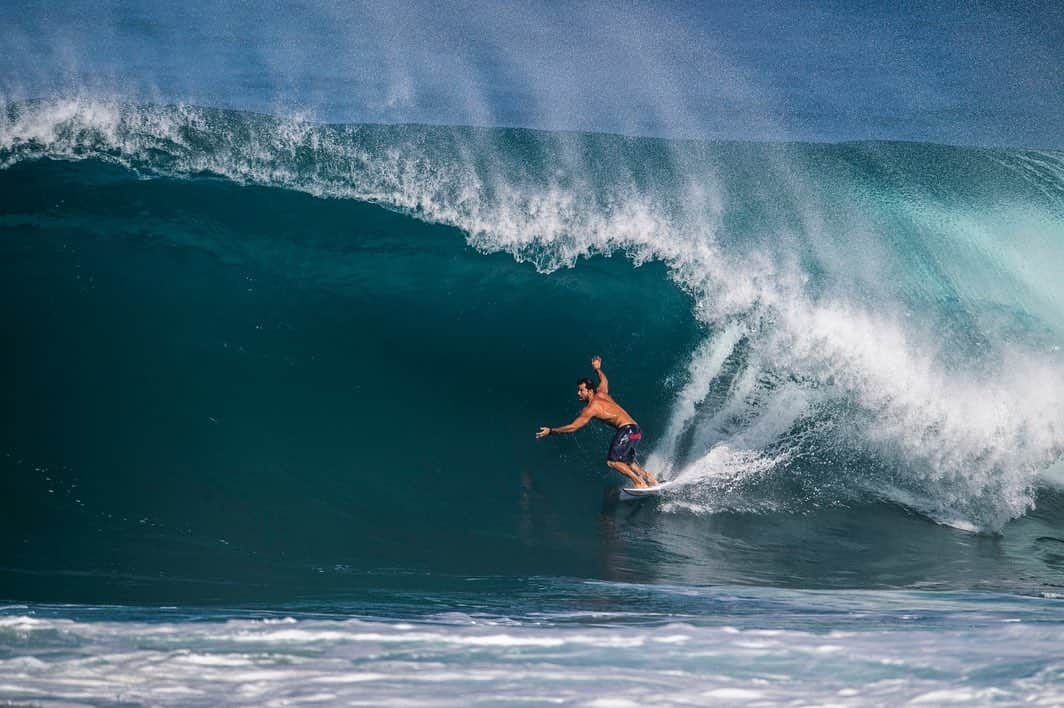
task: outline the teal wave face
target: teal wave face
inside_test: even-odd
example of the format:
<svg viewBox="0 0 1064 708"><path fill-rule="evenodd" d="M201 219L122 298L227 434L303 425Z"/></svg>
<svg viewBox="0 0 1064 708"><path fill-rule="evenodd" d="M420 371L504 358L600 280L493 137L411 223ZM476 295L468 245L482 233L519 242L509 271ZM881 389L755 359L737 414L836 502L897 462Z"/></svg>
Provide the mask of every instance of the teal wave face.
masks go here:
<svg viewBox="0 0 1064 708"><path fill-rule="evenodd" d="M59 569L74 599L103 599L118 588L155 597L217 597L344 585L352 568L431 568L457 572L871 586L933 581L966 587L977 576L996 586L1051 582L1058 495L1051 479L1062 450L1059 290L1060 155L899 144L823 145L705 144L524 131L371 126L312 126L223 111L40 103L8 108L1 133L4 318L15 336L3 364L16 373L3 440L6 509L4 578L12 596L53 597ZM579 409L572 388L593 352L605 356L618 397L647 430L648 467L684 484L655 508L629 514L604 502L606 429L535 443L535 427L565 423ZM921 538L930 532L943 539L934 556L891 557L883 538ZM1008 560L993 559L954 529L1006 531ZM866 552L839 558L839 528ZM957 562L941 570L942 552Z"/></svg>
<svg viewBox="0 0 1064 708"><path fill-rule="evenodd" d="M4 222L4 320L13 336L3 367L17 373L3 435L5 497L4 537L12 541L3 566L43 572L64 568L99 573L112 584L138 586L162 571L172 584L187 580L197 590L239 580L243 592L348 566L434 567L484 572L550 567L565 574L584 574L595 565L595 506L601 503L609 431L591 428L579 439L534 441L538 424L559 425L576 416L575 378L589 373L589 354L599 352L610 362L618 395L649 424L665 415L660 383L698 336L687 297L668 282L660 265L634 270L622 260L597 259L574 273L548 279L505 256L484 257L466 247L457 233L374 207L218 182L137 181L132 175L95 163L70 164L43 162L2 172L6 205ZM567 558L544 560L522 537L532 476L590 513ZM34 582L17 572L5 587L13 592Z"/></svg>

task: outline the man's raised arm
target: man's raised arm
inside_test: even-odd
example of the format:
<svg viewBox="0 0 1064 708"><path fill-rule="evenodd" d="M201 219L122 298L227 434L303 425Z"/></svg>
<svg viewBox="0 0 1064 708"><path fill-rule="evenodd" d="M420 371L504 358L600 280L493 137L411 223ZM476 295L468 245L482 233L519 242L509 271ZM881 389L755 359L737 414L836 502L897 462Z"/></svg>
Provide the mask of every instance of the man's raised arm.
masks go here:
<svg viewBox="0 0 1064 708"><path fill-rule="evenodd" d="M592 360L592 365L598 375L599 381L599 385L596 391L604 394L608 394L608 387L609 383L607 378L601 368L601 356L595 356Z"/></svg>

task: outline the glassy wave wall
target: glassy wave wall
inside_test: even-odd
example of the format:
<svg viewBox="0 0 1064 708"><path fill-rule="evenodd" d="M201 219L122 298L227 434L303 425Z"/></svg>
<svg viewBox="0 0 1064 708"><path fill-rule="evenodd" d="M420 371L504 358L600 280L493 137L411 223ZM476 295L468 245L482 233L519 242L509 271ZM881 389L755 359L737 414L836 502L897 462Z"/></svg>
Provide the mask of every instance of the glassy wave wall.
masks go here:
<svg viewBox="0 0 1064 708"><path fill-rule="evenodd" d="M8 104L0 114L0 210L8 386L3 445L5 595L43 599L241 597L342 584L366 568L482 573L883 587L921 583L1051 586L1059 567L1060 461L1064 443L1064 155L1058 152L895 143L809 144L709 143L507 129L311 124L219 109L65 100ZM682 483L654 509L615 507L603 461L607 430L535 442L535 428L569 421L578 409L572 386L594 353L603 354L615 393L646 429L647 466ZM1005 563L990 559L1005 527ZM891 555L884 540L913 550Z"/></svg>

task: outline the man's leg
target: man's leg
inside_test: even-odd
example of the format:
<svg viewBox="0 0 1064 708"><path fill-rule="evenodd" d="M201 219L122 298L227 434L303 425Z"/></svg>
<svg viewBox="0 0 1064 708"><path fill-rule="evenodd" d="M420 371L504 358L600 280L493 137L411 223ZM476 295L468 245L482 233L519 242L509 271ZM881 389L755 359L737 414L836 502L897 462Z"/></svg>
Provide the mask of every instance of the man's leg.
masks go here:
<svg viewBox="0 0 1064 708"><path fill-rule="evenodd" d="M649 486L657 486L658 481L654 474L647 470L641 467L638 463L634 461L629 465L639 474L640 474Z"/></svg>
<svg viewBox="0 0 1064 708"><path fill-rule="evenodd" d="M633 486L637 488L642 488L648 486L644 480L628 465L622 462L616 461L607 461L608 466L629 478L633 482Z"/></svg>

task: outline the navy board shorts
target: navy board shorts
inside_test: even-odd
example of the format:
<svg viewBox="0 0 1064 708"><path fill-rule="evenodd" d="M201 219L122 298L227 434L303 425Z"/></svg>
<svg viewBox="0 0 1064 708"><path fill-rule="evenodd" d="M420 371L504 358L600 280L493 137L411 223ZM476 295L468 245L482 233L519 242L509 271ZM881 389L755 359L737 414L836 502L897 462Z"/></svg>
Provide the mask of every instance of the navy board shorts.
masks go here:
<svg viewBox="0 0 1064 708"><path fill-rule="evenodd" d="M607 461L621 462L629 464L635 461L636 449L641 438L641 430L636 423L619 427L610 445L607 457Z"/></svg>

